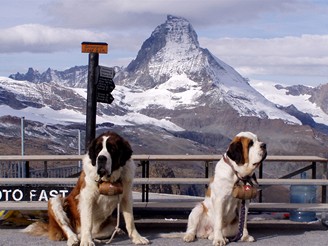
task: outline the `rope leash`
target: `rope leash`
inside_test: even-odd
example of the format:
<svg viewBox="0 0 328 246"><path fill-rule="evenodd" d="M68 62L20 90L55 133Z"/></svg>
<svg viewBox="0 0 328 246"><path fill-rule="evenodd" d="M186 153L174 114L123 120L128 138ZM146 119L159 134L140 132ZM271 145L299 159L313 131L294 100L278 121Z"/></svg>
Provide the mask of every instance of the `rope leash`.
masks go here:
<svg viewBox="0 0 328 246"><path fill-rule="evenodd" d="M234 238L228 238L230 242L236 242L240 240L242 238L243 234L243 229L245 221L245 200L242 200L241 209L241 211L239 223L238 232Z"/></svg>
<svg viewBox="0 0 328 246"><path fill-rule="evenodd" d="M245 222L246 213L245 204L246 203L245 199L242 199L242 201L240 211L239 222L238 229L238 233L234 236L236 237L230 237L227 239L231 242L236 242L238 241L242 238L243 234L243 230ZM240 177L238 173L234 168L225 154L223 156L224 162L230 166L237 177L238 179L237 183L238 182L240 181L243 182L245 186L247 182L248 183L252 186L254 186L252 180L257 184L258 184L255 173L252 176Z"/></svg>
<svg viewBox="0 0 328 246"><path fill-rule="evenodd" d="M109 244L111 243L113 239L117 232L118 233L124 232L119 228L120 220L120 208L119 195L116 197L118 197L117 210L117 223L114 231L110 239L106 242L105 243L105 244Z"/></svg>
<svg viewBox="0 0 328 246"><path fill-rule="evenodd" d="M120 208L119 195L116 197L118 197L117 208L117 222L114 232L112 234L110 239L106 241L106 240L93 239L98 243L101 243L110 244L114 238L117 233L120 234L120 233L124 233L124 231L123 231L119 228L120 220Z"/></svg>

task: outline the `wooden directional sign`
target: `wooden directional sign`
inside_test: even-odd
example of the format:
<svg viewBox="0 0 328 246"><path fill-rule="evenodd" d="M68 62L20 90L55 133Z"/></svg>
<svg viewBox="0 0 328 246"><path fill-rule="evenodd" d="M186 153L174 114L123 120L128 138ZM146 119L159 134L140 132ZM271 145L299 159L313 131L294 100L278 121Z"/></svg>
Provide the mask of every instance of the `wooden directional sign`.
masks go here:
<svg viewBox="0 0 328 246"><path fill-rule="evenodd" d="M97 42L82 42L82 53L100 53L107 54L108 52L108 45L107 43Z"/></svg>
<svg viewBox="0 0 328 246"><path fill-rule="evenodd" d="M97 79L96 83L97 93L97 102L100 102L110 104L114 99L112 95L110 93L114 90L115 86L113 79L115 75L115 73L114 68L106 67L102 66L98 66L97 69Z"/></svg>
<svg viewBox="0 0 328 246"><path fill-rule="evenodd" d="M115 75L115 71L114 68L110 67L100 66L98 66L99 72L99 76L102 77L109 78L113 79Z"/></svg>
<svg viewBox="0 0 328 246"><path fill-rule="evenodd" d="M97 92L97 102L105 103L110 104L114 101L114 97L109 93Z"/></svg>

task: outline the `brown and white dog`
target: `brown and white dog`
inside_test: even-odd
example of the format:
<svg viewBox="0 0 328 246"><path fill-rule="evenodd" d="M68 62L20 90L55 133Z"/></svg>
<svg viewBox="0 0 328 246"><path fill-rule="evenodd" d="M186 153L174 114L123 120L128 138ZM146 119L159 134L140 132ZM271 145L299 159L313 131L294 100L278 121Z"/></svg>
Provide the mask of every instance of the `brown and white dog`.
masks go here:
<svg viewBox="0 0 328 246"><path fill-rule="evenodd" d="M185 242L191 242L198 238L205 238L213 241L213 245L218 246L226 245L229 237L233 237L239 233L239 222L241 211L242 200L232 196L232 192L235 184L240 180L252 176L255 170L262 162L266 158L267 152L265 143L259 141L256 135L250 132L241 132L231 142L227 151L222 158L216 165L214 179L209 185L204 201L198 204L191 212L188 219L188 225L187 230L183 238ZM255 241L253 237L248 234L247 225L247 216L249 200L247 200L245 206L245 215L246 217L241 229L242 233L241 241L250 242Z"/></svg>
<svg viewBox="0 0 328 246"><path fill-rule="evenodd" d="M24 232L35 235L47 235L52 240L67 240L67 245L72 245L91 246L95 245L92 239L100 239L109 238L112 234L115 228L116 223L112 218L112 214L119 201L125 222L128 234L134 244L148 244L149 242L146 238L141 236L135 228L133 212L132 184L135 172L135 165L131 157L132 151L129 143L116 133L111 132L107 132L102 134L91 142L88 149L88 153L83 157L83 169L76 185L66 199L59 196L49 199L48 206L49 223L36 222L27 227ZM123 187L123 194L111 196L99 194L98 183L109 181L113 183L120 181Z"/></svg>

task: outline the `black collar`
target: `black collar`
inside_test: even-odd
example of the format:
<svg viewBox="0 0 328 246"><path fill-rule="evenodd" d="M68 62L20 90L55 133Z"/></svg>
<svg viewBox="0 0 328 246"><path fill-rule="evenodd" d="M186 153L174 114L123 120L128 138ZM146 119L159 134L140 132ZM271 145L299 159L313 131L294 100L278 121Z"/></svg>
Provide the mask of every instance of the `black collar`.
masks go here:
<svg viewBox="0 0 328 246"><path fill-rule="evenodd" d="M252 176L246 175L248 176L243 177L237 172L233 166L230 161L230 158L225 154L224 153L223 158L224 162L230 166L235 174L237 176L238 180L237 182L242 181L244 184L249 183L251 186L255 186L254 185L253 181L258 185L257 179L255 173L252 174Z"/></svg>

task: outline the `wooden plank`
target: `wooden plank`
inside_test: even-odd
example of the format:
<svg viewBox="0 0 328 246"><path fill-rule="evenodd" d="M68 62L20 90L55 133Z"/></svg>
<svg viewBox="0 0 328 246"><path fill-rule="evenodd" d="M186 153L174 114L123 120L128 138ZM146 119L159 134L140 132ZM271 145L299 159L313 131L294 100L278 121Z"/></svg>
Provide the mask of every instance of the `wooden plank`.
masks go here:
<svg viewBox="0 0 328 246"><path fill-rule="evenodd" d="M199 185L204 184L209 184L210 180L210 178L147 178L135 178L134 180L134 184L192 184ZM262 185L312 185L321 186L323 185L328 186L328 180L326 179L258 179L259 184Z"/></svg>
<svg viewBox="0 0 328 246"><path fill-rule="evenodd" d="M133 158L135 160L140 160L159 161L219 161L222 157L222 155L149 155L147 159L141 159L145 157L145 156L134 155Z"/></svg>
<svg viewBox="0 0 328 246"><path fill-rule="evenodd" d="M25 185L29 184L44 185L75 185L77 181L77 178L0 178L0 185Z"/></svg>
<svg viewBox="0 0 328 246"><path fill-rule="evenodd" d="M328 184L328 180L326 179L258 179L259 184L262 185L313 185L320 186L322 185L327 186Z"/></svg>
<svg viewBox="0 0 328 246"><path fill-rule="evenodd" d="M268 155L265 161L265 162L270 161L275 162L279 162L283 161L288 162L328 162L328 159L326 158L321 157L317 156L276 156L278 155L272 156Z"/></svg>
<svg viewBox="0 0 328 246"><path fill-rule="evenodd" d="M80 161L83 157L83 155L23 155L25 156L17 155L10 155L8 156L4 155L0 155L0 161Z"/></svg>
<svg viewBox="0 0 328 246"><path fill-rule="evenodd" d="M133 155L132 158L136 161L148 160L151 161L219 161L222 157L222 155L149 155L144 154L140 155ZM82 159L84 155L23 155L25 156L17 155L0 155L0 161L78 161ZM315 156L270 156L270 155L266 158L265 162L328 162L328 159L326 158Z"/></svg>
<svg viewBox="0 0 328 246"><path fill-rule="evenodd" d="M35 210L47 210L47 202L29 202L23 201L21 202L0 202L0 210L24 210L28 211Z"/></svg>
<svg viewBox="0 0 328 246"><path fill-rule="evenodd" d="M328 204L318 203L289 203L250 203L250 211L273 212L279 212L300 211L328 212ZM147 203L143 202L134 202L134 207L137 208L157 209L170 210L191 210L199 201L186 201L188 202L180 201L158 201L154 200L156 201L151 201Z"/></svg>
<svg viewBox="0 0 328 246"><path fill-rule="evenodd" d="M305 211L324 212L328 212L328 204L318 203L308 203L304 204L298 203L250 203L250 211L282 212L295 211ZM156 209L171 210L191 210L199 201L192 200L184 202L183 199L179 201L171 200L155 200L147 203L138 201L134 202L134 208ZM0 202L0 209L3 210L47 210L47 202L25 202Z"/></svg>
<svg viewBox="0 0 328 246"><path fill-rule="evenodd" d="M26 184L47 185L75 185L77 181L77 178L0 178L0 185L22 185ZM209 184L210 180L209 178L134 178L134 185L147 184L194 184L196 185ZM259 185L305 185L328 186L328 179L258 179Z"/></svg>
<svg viewBox="0 0 328 246"><path fill-rule="evenodd" d="M208 184L210 179L204 178L136 178L135 177L134 182L135 185L140 184L150 184L148 185L155 184L166 184L170 185L175 184L195 184L193 185L202 184Z"/></svg>
<svg viewBox="0 0 328 246"><path fill-rule="evenodd" d="M293 210L300 211L308 211L323 212L327 212L328 210L328 204L326 203L250 203L250 209L254 210L263 211L289 211Z"/></svg>

